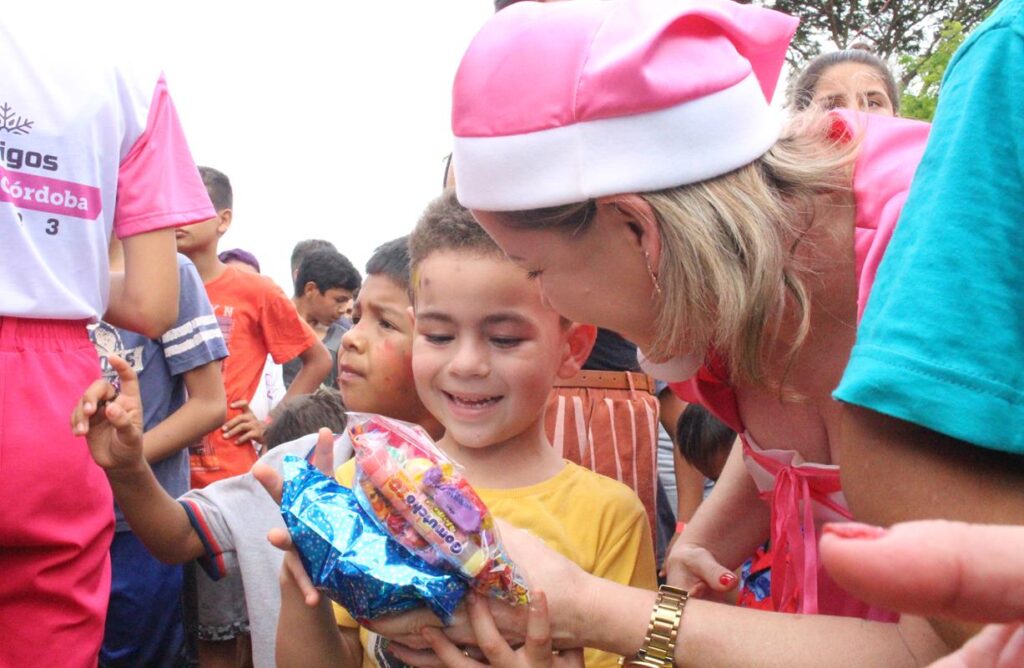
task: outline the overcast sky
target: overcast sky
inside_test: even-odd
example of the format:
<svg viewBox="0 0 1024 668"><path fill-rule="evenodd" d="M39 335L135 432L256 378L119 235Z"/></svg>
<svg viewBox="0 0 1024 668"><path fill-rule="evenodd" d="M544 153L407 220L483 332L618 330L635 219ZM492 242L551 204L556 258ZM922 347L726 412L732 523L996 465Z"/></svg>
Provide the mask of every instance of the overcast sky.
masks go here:
<svg viewBox="0 0 1024 668"><path fill-rule="evenodd" d="M476 30L492 12L491 0L380 0L330 3L294 0L274 4L186 0L151 10L148 3L116 3L125 15L104 4L113 21L154 26L153 47L163 65L196 162L222 169L231 179L235 190L234 225L222 240L221 249L243 247L257 255L266 273L287 289L288 257L296 240L313 237L329 239L362 270L374 247L409 231L427 202L440 192L444 157L450 149L450 90L457 63Z"/></svg>
<svg viewBox="0 0 1024 668"><path fill-rule="evenodd" d="M162 63L196 163L219 168L231 178L235 194L233 226L221 241L221 250L240 246L254 253L269 276L290 291L289 253L297 240L322 237L333 242L361 271L375 246L410 231L425 205L440 192L444 158L450 150L450 92L457 64L476 31L493 12L492 0L377 0L329 3L304 0L271 3L218 0L180 0L172 4L125 0L89 3L78 0L36 0L35 10L52 11L55 20L102 24L117 31L126 60L143 50Z"/></svg>

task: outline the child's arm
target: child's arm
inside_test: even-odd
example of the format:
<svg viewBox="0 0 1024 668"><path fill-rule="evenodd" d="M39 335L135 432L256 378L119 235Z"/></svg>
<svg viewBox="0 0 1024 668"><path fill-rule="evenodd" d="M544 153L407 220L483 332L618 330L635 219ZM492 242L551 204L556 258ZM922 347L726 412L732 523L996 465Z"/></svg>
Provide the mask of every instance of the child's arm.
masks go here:
<svg viewBox="0 0 1024 668"><path fill-rule="evenodd" d="M282 401L314 392L330 371L332 363L330 353L307 323L299 315L294 305L277 286L273 286L265 295L260 317L265 344L275 362L281 364L297 358L302 362L302 367L291 383Z"/></svg>
<svg viewBox="0 0 1024 668"><path fill-rule="evenodd" d="M362 650L357 629L341 628L337 625L330 600L324 597L314 588L286 529L272 529L268 535L269 542L286 552L280 576L281 603L276 644L276 662L281 667L295 666L303 668L310 666L357 668L362 664ZM279 473L271 468L258 463L253 470L253 474L276 503L280 503L283 481ZM313 460L318 468L332 466L330 454L333 450L333 438L326 429L321 428Z"/></svg>
<svg viewBox="0 0 1024 668"><path fill-rule="evenodd" d="M362 650L356 629L340 629L336 624L330 601L315 591L286 530L274 529L270 533L271 543L286 551L280 577L281 593L281 603L276 642L276 665L286 668L292 666L302 668L322 666L326 668L358 668L362 662Z"/></svg>
<svg viewBox="0 0 1024 668"><path fill-rule="evenodd" d="M675 438L676 426L679 418L687 404L666 387L658 394L660 422L673 441L673 452L674 476L676 484L677 506L677 521L688 522L703 499L704 477L702 473L683 459L679 452L678 444Z"/></svg>
<svg viewBox="0 0 1024 668"><path fill-rule="evenodd" d="M102 319L113 325L140 333L150 338L158 338L174 324L178 316L179 286L174 229L162 229L123 238L125 269L123 274L117 273L111 274L110 292L107 310Z"/></svg>
<svg viewBox="0 0 1024 668"><path fill-rule="evenodd" d="M689 522L703 501L704 485L705 478L703 473L684 459L679 451L678 447L674 447L673 453L674 471L678 508L677 518L678 522Z"/></svg>
<svg viewBox="0 0 1024 668"><path fill-rule="evenodd" d="M143 435L143 451L147 462L152 463L158 462L197 442L202 436L217 428L224 421L226 397L220 370L220 360L214 360L184 373L184 378L188 399L181 407Z"/></svg>
<svg viewBox="0 0 1024 668"><path fill-rule="evenodd" d="M330 354L324 345L319 341L298 355L303 367L295 377L284 398L284 402L298 395L313 393L330 371L332 362Z"/></svg>
<svg viewBox="0 0 1024 668"><path fill-rule="evenodd" d="M735 587L737 580L732 572L768 538L770 527L770 508L760 499L756 485L744 466L742 449L738 442L734 446L713 492L700 506L666 559L665 568L669 584L690 590L704 586L723 593Z"/></svg>
<svg viewBox="0 0 1024 668"><path fill-rule="evenodd" d="M128 364L112 354L108 360L120 378L121 390L119 395L110 383L98 380L88 388L72 414L72 431L77 435L86 437L93 459L104 469L113 490L115 499L132 529L153 555L167 563L181 563L205 555L204 546L189 521L186 511L164 491L156 479L143 454L142 411L137 376Z"/></svg>

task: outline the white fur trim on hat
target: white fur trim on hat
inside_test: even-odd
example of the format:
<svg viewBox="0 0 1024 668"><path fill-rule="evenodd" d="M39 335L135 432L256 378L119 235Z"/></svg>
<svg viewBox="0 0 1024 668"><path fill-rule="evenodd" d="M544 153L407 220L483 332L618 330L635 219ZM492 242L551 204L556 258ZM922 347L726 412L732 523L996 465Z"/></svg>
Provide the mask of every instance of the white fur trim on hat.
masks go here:
<svg viewBox="0 0 1024 668"><path fill-rule="evenodd" d="M730 88L665 109L640 114L588 121L519 135L484 137L455 137L453 154L458 198L466 208L489 211L526 210L586 201L592 198L622 193L649 192L710 179L750 163L765 153L780 137L781 113L769 107L756 77L751 74Z"/></svg>

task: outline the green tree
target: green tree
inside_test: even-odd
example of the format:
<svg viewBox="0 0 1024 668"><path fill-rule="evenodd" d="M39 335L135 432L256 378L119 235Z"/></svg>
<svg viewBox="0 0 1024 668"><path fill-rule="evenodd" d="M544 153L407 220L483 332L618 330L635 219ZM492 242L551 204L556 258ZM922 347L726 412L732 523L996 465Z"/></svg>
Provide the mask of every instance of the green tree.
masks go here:
<svg viewBox="0 0 1024 668"><path fill-rule="evenodd" d="M879 57L887 59L909 55L926 59L940 47L944 27L950 22L959 23L964 33L970 32L998 4L998 0L820 0L759 0L754 3L796 16L801 20L790 50L790 64L799 69L832 43L842 49L858 43L868 44ZM901 72L902 85L907 85L919 74L913 63L908 63L908 69Z"/></svg>
<svg viewBox="0 0 1024 668"><path fill-rule="evenodd" d="M876 55L894 65L898 82L907 95L903 96L903 104L911 108L909 115L929 119L933 111L938 85L950 57L965 36L992 11L998 0L739 0L775 9L797 17L800 21L787 58L794 72L800 72L810 59L836 46L842 50L857 44L867 44Z"/></svg>
<svg viewBox="0 0 1024 668"><path fill-rule="evenodd" d="M905 116L930 121L934 114L938 99L939 87L945 71L954 53L966 37L963 25L956 21L946 21L941 31L937 46L930 55L924 56L902 55L899 60L901 68L915 71L918 79L904 90L901 101L901 114Z"/></svg>

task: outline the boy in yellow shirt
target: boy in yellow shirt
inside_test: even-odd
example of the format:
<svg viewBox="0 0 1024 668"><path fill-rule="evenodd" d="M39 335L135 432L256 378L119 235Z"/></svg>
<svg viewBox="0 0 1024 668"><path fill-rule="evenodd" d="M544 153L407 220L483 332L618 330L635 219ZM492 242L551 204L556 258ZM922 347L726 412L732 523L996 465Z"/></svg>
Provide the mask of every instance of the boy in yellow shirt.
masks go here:
<svg viewBox="0 0 1024 668"><path fill-rule="evenodd" d="M567 322L542 301L538 284L506 257L449 191L430 205L410 239L416 329L412 338L412 369L420 400L446 430L437 445L465 468L465 475L495 516L529 530L591 573L628 585L656 588L652 541L643 505L627 486L563 460L550 446L544 430L544 408L555 378L575 375L592 344L594 328ZM330 649L308 642L287 643L284 639L306 625L301 608L283 606L278 635L279 663L378 666L400 665L403 648L390 648L378 636L362 628L340 606L335 608L342 643ZM617 657L590 650L584 653L587 666L616 666ZM338 468L336 478L349 487L355 474L352 460ZM338 657L333 664L324 653Z"/></svg>

